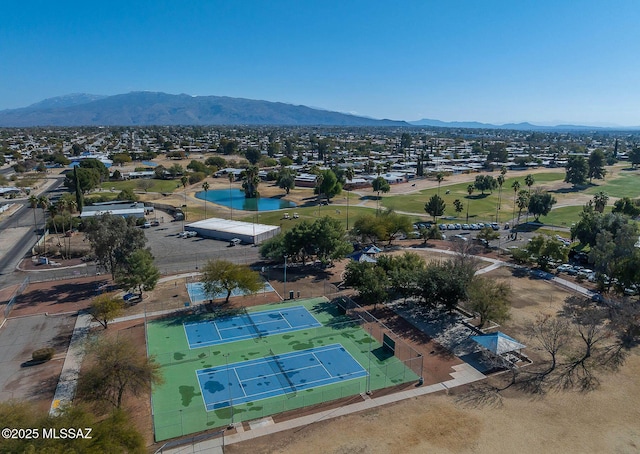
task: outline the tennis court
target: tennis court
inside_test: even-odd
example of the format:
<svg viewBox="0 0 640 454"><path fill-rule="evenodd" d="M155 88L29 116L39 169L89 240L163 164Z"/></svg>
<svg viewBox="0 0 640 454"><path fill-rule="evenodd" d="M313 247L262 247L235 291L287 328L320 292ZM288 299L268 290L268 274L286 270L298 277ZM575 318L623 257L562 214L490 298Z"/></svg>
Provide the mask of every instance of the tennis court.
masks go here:
<svg viewBox="0 0 640 454"><path fill-rule="evenodd" d="M188 293L192 304L203 301L214 299L226 298L226 292L221 292L216 294L212 297L207 294L204 288L204 284L202 282L186 283ZM274 288L269 283L265 281L262 289L258 293L269 292L275 292ZM244 296L246 293L237 288L234 288L231 293L230 297Z"/></svg>
<svg viewBox="0 0 640 454"><path fill-rule="evenodd" d="M270 356L263 358L197 371L198 380L207 411L260 400L354 379L366 377L367 372L339 343L301 351Z"/></svg>
<svg viewBox="0 0 640 454"><path fill-rule="evenodd" d="M229 317L184 324L185 331L190 349L199 348L242 340L323 326L304 306L295 306L286 308L247 313Z"/></svg>
<svg viewBox="0 0 640 454"><path fill-rule="evenodd" d="M233 316L210 314L193 314L149 320L147 324L148 352L161 367L164 383L153 386L152 403L155 439L158 441L227 425L232 422L248 421L363 394L368 391L415 382L419 377L421 358L413 358L405 362L393 353L399 349L361 320L355 320L327 298L319 297L264 305L247 312L235 312Z"/></svg>

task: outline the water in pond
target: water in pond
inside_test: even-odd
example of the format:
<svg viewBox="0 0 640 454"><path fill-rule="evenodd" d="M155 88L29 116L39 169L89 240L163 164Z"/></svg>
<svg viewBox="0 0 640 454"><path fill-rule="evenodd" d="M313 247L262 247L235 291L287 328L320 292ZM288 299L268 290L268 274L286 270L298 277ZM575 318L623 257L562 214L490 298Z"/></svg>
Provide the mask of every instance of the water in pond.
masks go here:
<svg viewBox="0 0 640 454"><path fill-rule="evenodd" d="M253 211L263 211L276 210L286 208L291 208L296 206L296 204L287 200L276 198L257 198L249 199L245 198L243 189L220 189L198 192L195 196L200 199L205 199L211 202L238 210Z"/></svg>

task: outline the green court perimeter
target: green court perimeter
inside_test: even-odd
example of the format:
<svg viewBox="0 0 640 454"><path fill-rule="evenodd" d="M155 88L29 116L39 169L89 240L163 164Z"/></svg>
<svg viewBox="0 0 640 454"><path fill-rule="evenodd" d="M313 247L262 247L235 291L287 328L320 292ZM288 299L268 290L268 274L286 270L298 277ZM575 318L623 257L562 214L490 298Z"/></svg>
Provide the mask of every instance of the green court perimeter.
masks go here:
<svg viewBox="0 0 640 454"><path fill-rule="evenodd" d="M212 315L185 316L147 322L148 351L150 355L154 355L161 368L165 383L152 390L152 409L155 439L159 441L184 435L225 426L242 421L252 420L311 405L315 405L350 396L418 380L419 376L368 334L366 325L357 324L324 297L272 304L249 308L250 312L277 309L293 306L304 306L324 326L253 339L249 339L201 348L189 349L183 323L211 319ZM280 354L329 345L340 343L370 375L345 382L331 384L287 395L274 397L206 412L196 372L202 369L245 361L269 357L271 353ZM413 370L419 371L418 364L411 364Z"/></svg>

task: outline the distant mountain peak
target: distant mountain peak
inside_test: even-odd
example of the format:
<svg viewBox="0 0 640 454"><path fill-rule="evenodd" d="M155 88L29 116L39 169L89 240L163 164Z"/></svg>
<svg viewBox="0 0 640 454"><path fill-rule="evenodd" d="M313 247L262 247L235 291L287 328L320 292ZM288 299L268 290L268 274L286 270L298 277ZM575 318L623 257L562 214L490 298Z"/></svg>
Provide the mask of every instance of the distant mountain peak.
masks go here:
<svg viewBox="0 0 640 454"><path fill-rule="evenodd" d="M27 107L29 109L40 109L61 108L84 104L105 98L107 96L82 93L75 93L56 97L48 98L33 104Z"/></svg>

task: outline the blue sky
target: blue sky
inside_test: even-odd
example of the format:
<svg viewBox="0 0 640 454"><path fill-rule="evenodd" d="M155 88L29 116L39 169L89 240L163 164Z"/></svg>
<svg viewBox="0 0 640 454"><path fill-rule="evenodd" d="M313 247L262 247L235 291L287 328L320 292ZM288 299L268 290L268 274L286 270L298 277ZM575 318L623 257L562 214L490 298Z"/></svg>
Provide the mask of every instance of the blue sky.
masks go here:
<svg viewBox="0 0 640 454"><path fill-rule="evenodd" d="M0 26L0 109L22 107L47 98L71 93L116 94L141 90L239 97L291 103L373 117L412 120L430 118L448 121L479 121L497 123L528 121L541 124L570 123L640 126L640 59L637 54L640 43L640 1L560 0L469 0L361 1L357 0L171 1L21 1L4 1Z"/></svg>

